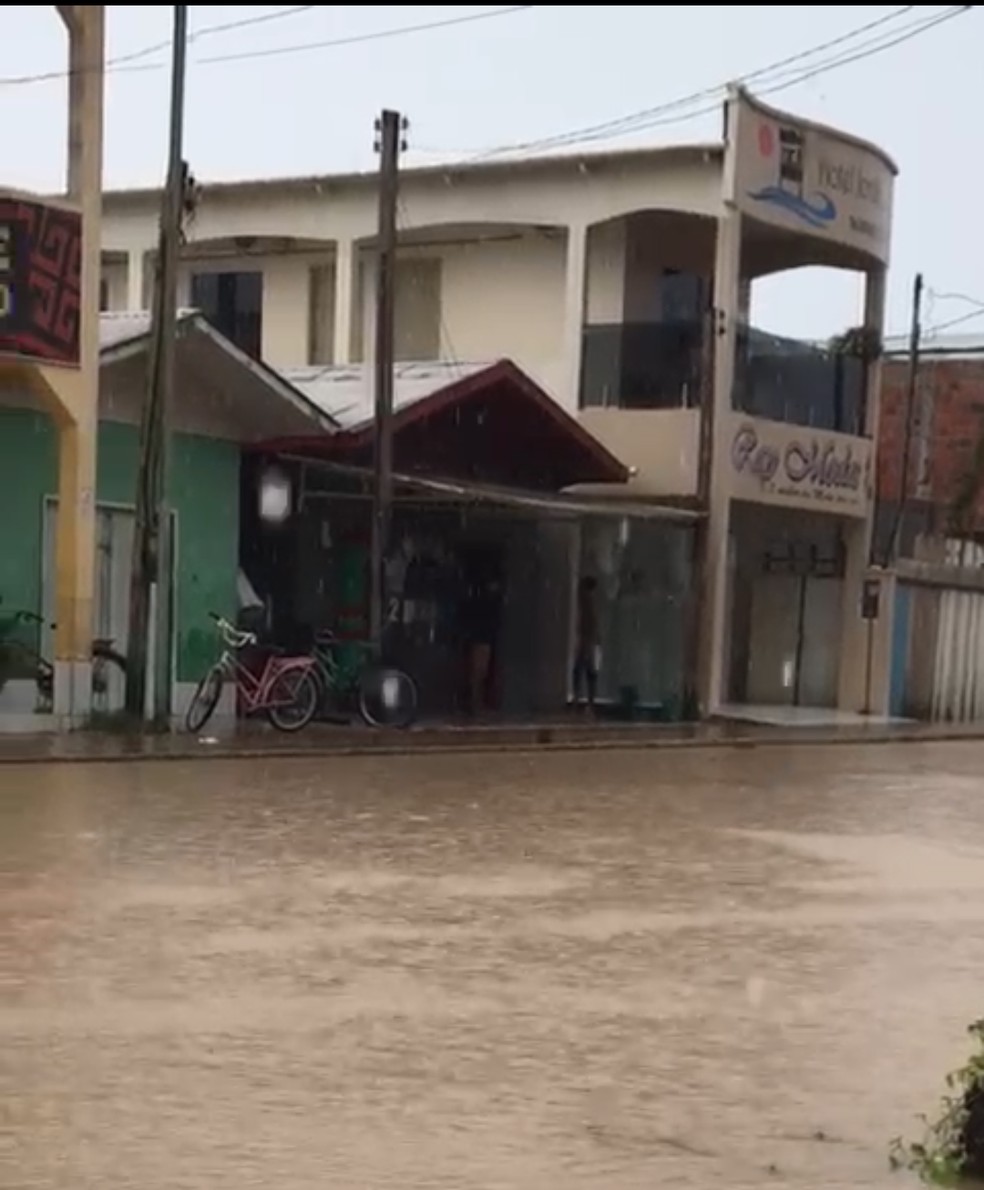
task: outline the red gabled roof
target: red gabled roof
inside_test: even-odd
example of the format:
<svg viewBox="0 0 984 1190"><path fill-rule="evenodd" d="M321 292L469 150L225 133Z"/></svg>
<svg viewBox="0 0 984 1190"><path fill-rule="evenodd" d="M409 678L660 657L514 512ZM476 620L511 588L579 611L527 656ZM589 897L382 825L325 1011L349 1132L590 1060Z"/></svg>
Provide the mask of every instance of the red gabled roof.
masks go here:
<svg viewBox="0 0 984 1190"><path fill-rule="evenodd" d="M628 468L512 361L506 359L437 386L432 392L398 405L393 415L394 452L401 470L461 476L510 483L522 476L523 484L556 490L580 483L625 483L629 477ZM267 442L261 449L354 460L371 454L375 430L373 422L365 419L349 428L314 440Z"/></svg>

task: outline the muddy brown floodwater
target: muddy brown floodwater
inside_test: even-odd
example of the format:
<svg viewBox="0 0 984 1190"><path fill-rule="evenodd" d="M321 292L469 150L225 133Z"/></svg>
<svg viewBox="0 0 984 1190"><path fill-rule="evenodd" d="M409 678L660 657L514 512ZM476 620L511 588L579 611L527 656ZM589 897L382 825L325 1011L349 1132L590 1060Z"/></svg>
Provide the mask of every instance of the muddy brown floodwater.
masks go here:
<svg viewBox="0 0 984 1190"><path fill-rule="evenodd" d="M6 1190L403 1190L626 1190L682 1187L898 1187L912 1183L887 1171L887 1143L937 1100L944 1073L966 1053L965 1025L984 1012L984 745L714 751L0 767L0 1185Z"/></svg>

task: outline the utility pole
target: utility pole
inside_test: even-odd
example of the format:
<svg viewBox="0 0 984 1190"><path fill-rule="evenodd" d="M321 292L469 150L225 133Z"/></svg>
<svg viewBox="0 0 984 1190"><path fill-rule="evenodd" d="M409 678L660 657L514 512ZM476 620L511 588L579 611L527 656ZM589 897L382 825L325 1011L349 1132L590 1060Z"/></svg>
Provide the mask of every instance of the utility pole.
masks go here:
<svg viewBox="0 0 984 1190"><path fill-rule="evenodd" d="M154 691L154 718L166 717L170 710L171 529L168 507L168 423L173 404L177 318L177 269L185 204L186 168L182 159L187 38L187 5L174 5L173 38L167 177L162 202L151 329L148 395L142 416L131 587L126 709L135 719L146 715L148 683ZM149 643L153 635L154 673L148 674Z"/></svg>
<svg viewBox="0 0 984 1190"><path fill-rule="evenodd" d="M911 449L914 427L914 415L919 376L921 337L921 312L923 289L923 276L920 272L914 277L909 348L909 362L906 397L903 448L901 464L899 497L891 534L886 545L886 565L895 560L902 541L907 508Z"/></svg>
<svg viewBox="0 0 984 1190"><path fill-rule="evenodd" d="M406 122L396 111L384 110L376 123L376 149L380 155L377 241L374 382L374 463L370 566L370 640L377 659L381 657L387 604L385 561L389 543L392 499L392 442L395 288L399 159Z"/></svg>
<svg viewBox="0 0 984 1190"><path fill-rule="evenodd" d="M716 339L720 331L720 315L716 309L710 308L703 312L700 324L700 371L697 388L699 428L697 471L697 506L700 516L694 526L691 551L692 575L686 648L684 712L687 717L698 718L700 714L699 692L700 680L700 637L707 600L706 596L709 540L708 536L711 499L711 484L716 416L714 396L714 354Z"/></svg>

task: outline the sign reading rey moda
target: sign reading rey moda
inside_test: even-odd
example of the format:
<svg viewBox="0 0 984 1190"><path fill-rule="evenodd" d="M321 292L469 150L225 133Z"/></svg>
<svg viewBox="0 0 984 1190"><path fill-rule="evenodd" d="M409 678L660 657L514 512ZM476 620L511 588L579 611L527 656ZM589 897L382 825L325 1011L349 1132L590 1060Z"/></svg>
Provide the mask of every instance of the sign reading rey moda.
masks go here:
<svg viewBox="0 0 984 1190"><path fill-rule="evenodd" d="M746 493L736 490L736 496L759 494L773 498L786 497L790 502L844 506L844 511L863 508L868 495L870 462L865 444L854 444L815 433L806 428L788 427L795 434L784 441L766 440L760 427L745 422L736 429L732 440L730 458L732 470L743 482L738 486L746 488Z"/></svg>
<svg viewBox="0 0 984 1190"><path fill-rule="evenodd" d="M740 209L756 220L809 234L860 250L884 263L888 261L895 167L891 159L874 146L831 129L799 120L789 115L761 105L740 88L734 89L728 102L728 152L733 155L734 199Z"/></svg>

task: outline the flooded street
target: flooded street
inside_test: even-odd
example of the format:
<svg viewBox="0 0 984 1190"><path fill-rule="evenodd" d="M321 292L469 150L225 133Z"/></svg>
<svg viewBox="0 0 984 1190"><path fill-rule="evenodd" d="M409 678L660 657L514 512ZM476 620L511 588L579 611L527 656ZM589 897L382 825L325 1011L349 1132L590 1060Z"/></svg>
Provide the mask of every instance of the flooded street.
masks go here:
<svg viewBox="0 0 984 1190"><path fill-rule="evenodd" d="M413 1187L486 1190L907 1186L887 1168L888 1141L936 1104L945 1073L967 1053L966 1025L984 1012L984 745L862 747L0 767L0 1184L7 1190L386 1190Z"/></svg>

